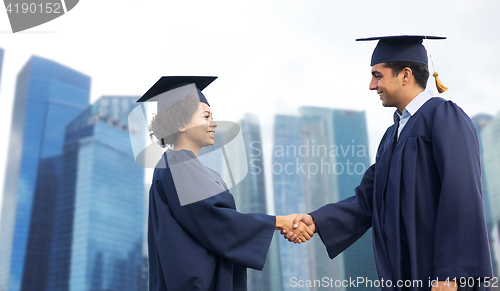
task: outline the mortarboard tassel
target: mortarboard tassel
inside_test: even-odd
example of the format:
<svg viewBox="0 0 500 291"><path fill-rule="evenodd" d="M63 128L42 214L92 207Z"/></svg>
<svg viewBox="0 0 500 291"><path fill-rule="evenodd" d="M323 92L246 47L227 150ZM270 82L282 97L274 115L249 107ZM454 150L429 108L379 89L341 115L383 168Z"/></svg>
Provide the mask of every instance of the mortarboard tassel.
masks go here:
<svg viewBox="0 0 500 291"><path fill-rule="evenodd" d="M438 78L438 74L439 73L435 72L433 74L434 78L435 76L436 86L439 93L443 93L448 90L448 87L444 86L440 79Z"/></svg>
<svg viewBox="0 0 500 291"><path fill-rule="evenodd" d="M440 94L443 93L448 90L448 87L444 86L443 84L438 77L438 73L435 70L434 64L432 59L432 55L430 53L430 48L429 51L429 57L431 61L432 66L434 71L433 76L435 78L436 84L437 89ZM427 42L427 38L424 36L426 43L426 45L429 49L429 46Z"/></svg>

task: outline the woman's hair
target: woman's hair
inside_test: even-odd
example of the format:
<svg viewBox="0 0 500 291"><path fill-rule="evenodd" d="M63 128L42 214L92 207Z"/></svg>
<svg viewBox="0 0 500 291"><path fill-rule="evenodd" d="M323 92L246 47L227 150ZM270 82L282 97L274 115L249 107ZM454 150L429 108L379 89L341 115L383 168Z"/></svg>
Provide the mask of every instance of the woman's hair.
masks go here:
<svg viewBox="0 0 500 291"><path fill-rule="evenodd" d="M173 145L177 139L179 134L179 129L188 124L199 106L199 99L194 90L186 96L178 99L171 105L164 108L153 117L151 124L149 127L150 134L152 134L158 139L158 143L162 146L165 146L166 144Z"/></svg>

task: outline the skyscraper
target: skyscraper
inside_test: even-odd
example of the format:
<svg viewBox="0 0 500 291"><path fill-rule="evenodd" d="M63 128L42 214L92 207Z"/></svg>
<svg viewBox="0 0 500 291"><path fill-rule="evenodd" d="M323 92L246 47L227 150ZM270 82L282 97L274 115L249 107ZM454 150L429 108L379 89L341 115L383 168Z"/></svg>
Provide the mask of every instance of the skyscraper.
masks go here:
<svg viewBox="0 0 500 291"><path fill-rule="evenodd" d="M471 118L476 128L478 135L481 151L482 168L483 176L484 178L484 159L485 161L483 143L481 139L481 134L483 129L491 120L493 116L486 114L479 114ZM491 232L494 222L492 219L489 197L488 193L487 180L483 178L482 182L483 188L483 200L485 216L488 232Z"/></svg>
<svg viewBox="0 0 500 291"><path fill-rule="evenodd" d="M271 168L273 179L273 186L276 215L286 215L294 213L308 213L308 207L306 206L305 191L305 179L304 174L300 169L302 162L302 157L300 153L302 142L301 122L299 118L295 116L281 115L275 115L274 127ZM292 282L294 281L311 279L311 266L314 262L314 258L310 258L311 248L316 245L309 241L304 245L297 245L289 242L282 238L278 238L280 259L282 287L285 291L297 289ZM258 167L252 167L253 163L250 163L250 173L258 171Z"/></svg>
<svg viewBox="0 0 500 291"><path fill-rule="evenodd" d="M328 108L310 107L300 107L299 112L301 117L302 129L302 144L305 145L304 161L306 170L305 189L306 196L307 212L317 209L329 203L340 201L340 191L339 186L340 176L343 172L344 165L337 161L338 155L334 152L336 145L334 137L336 126L333 122L333 110ZM310 255L314 260L311 265L311 279L331 278L335 280L344 280L345 276L344 258L345 254L343 253L338 256L333 260L329 259L326 249L321 240L313 238L312 243L315 245ZM339 287L339 290L345 290L345 287Z"/></svg>
<svg viewBox="0 0 500 291"><path fill-rule="evenodd" d="M365 171L370 164L365 113L361 112L314 107L303 107L299 109L300 117L284 116L277 116L275 127L275 152L273 156L273 167L281 169L280 173L274 172L276 207L285 213L307 213L329 203L336 202L354 195L354 189L358 186ZM304 274L304 266L297 266L287 261L289 256L284 242L281 250L284 279L284 286L294 289L287 280L291 277L301 276L303 280L317 280L316 285L312 284L311 291L323 287L321 279L342 280L359 277L375 280L377 276L374 263L371 230L348 249L333 260L329 259L325 247L319 238L313 239L304 246L298 248L309 253L302 255L309 257L309 274ZM347 290L350 288L340 286L339 290ZM289 252L297 254L299 249Z"/></svg>
<svg viewBox="0 0 500 291"><path fill-rule="evenodd" d="M339 200L343 200L354 195L354 189L359 185L366 170L370 165L367 130L365 112L345 110L333 110L333 135L336 154L336 163L342 165L342 168L336 166L337 185L338 185ZM372 231L370 228L364 235L344 252L344 259L345 279L361 277L373 280L378 279L374 258L372 236ZM355 290L355 287L348 287L347 290Z"/></svg>
<svg viewBox="0 0 500 291"><path fill-rule="evenodd" d="M249 172L245 178L231 189L234 196L238 211L246 213L267 213L265 178L263 171L259 173L255 170ZM278 246L279 234L275 232L274 238L271 243L263 270L259 271L251 269L248 270L248 290L263 291L278 291L282 290ZM250 166L263 169L262 143L260 127L255 116L247 113L244 119L240 121L241 130L245 144L246 153L248 165L238 165L241 167L246 167Z"/></svg>
<svg viewBox="0 0 500 291"><path fill-rule="evenodd" d="M133 108L138 97L109 97L103 97L83 112L67 126L63 157L63 168L57 204L51 258L49 290L57 291L68 290L73 291L106 290L140 291L142 282L144 213L144 169L135 163L129 138L127 121L128 115Z"/></svg>
<svg viewBox="0 0 500 291"><path fill-rule="evenodd" d="M4 186L0 248L0 290L18 291L22 288L28 289L35 283L39 289L45 283L48 261L47 248L50 244L54 211L55 188L58 184L54 179L60 172L60 162L57 157L62 153L65 126L89 104L90 77L55 62L34 56L30 59L17 76L17 80L9 144L9 151Z"/></svg>
<svg viewBox="0 0 500 291"><path fill-rule="evenodd" d="M489 205L489 212L491 216L491 223L494 225L498 225L500 221L500 181L498 178L500 175L500 113L499 113L491 119L486 126L482 129L481 134L482 158L484 172L483 175L483 181L485 182L488 196L488 203L484 205L486 209ZM500 262L493 261L494 269L498 275ZM500 238L493 238L491 239L498 242ZM499 256L496 253L494 257ZM492 235L490 228L490 235Z"/></svg>

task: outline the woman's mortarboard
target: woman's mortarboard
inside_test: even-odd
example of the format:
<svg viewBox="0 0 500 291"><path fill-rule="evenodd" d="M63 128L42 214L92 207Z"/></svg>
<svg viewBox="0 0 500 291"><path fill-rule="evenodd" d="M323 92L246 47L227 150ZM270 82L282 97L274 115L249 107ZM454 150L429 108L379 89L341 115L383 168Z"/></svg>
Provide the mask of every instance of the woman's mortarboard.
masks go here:
<svg viewBox="0 0 500 291"><path fill-rule="evenodd" d="M210 106L205 96L203 95L202 90L212 83L218 77L194 76L162 76L137 102L157 101L157 112L159 112L163 109L173 104L177 100L188 95L191 91L195 90L200 101Z"/></svg>
<svg viewBox="0 0 500 291"><path fill-rule="evenodd" d="M211 148L201 152L196 160L194 155L184 155L184 159L169 164L181 206L193 203L218 194L224 190L224 186L207 188L208 183L213 181L206 182L206 179L192 179L192 170L206 171L205 167L201 167L200 160L205 164L220 164L222 171L221 175L226 179L228 189L242 181L248 173L248 163L244 141L239 125L233 122L225 121L217 121L217 132L218 137ZM152 101L158 101L157 112L171 105L177 100L190 94L196 92L200 101L209 105L202 91L218 77L177 76L175 77L161 77L137 102L142 103L129 114L129 133L136 163L142 167L151 168L166 168L166 163L162 157L165 149L151 139L147 131L147 117L143 102ZM197 192L196 187L204 190Z"/></svg>
<svg viewBox="0 0 500 291"><path fill-rule="evenodd" d="M371 66L375 65L379 63L395 61L412 62L420 63L428 66L428 62L427 51L422 44L424 39L446 39L446 37L419 35L401 35L397 36L388 36L364 38L359 38L355 41L367 41L378 40L378 43L372 54L371 62ZM436 79L436 83L439 93L442 93L448 89L437 78L438 75L435 71L433 75Z"/></svg>
<svg viewBox="0 0 500 291"><path fill-rule="evenodd" d="M153 140L153 137L148 129L150 122L146 112L148 111L143 103L157 101L157 114L163 109L170 106L176 101L181 98L194 94L200 101L209 105L207 100L201 91L214 81L218 77L194 76L163 76L140 98L136 101L141 104L131 111L128 120L130 137L136 163L141 166L148 168L155 168L163 153L164 150L158 143Z"/></svg>

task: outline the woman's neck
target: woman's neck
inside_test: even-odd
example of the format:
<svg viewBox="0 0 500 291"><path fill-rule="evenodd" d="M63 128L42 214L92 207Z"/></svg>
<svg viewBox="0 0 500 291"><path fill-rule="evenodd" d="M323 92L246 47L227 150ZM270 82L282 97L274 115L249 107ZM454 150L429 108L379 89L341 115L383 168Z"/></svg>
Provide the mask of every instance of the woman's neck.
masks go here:
<svg viewBox="0 0 500 291"><path fill-rule="evenodd" d="M195 155L197 158L199 153L199 152L201 148L191 144L185 143L179 143L174 145L173 150L188 150L192 151Z"/></svg>

